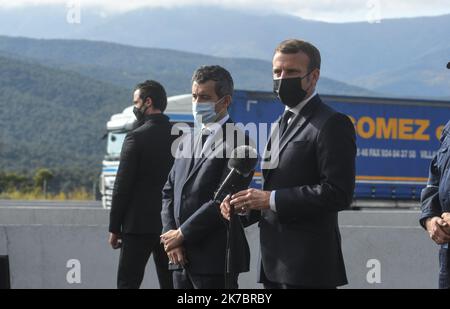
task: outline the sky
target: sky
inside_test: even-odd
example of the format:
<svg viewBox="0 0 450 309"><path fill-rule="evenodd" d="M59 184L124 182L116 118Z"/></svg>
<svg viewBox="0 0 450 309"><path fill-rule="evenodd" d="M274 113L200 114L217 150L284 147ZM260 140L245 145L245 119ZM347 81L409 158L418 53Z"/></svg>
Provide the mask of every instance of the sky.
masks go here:
<svg viewBox="0 0 450 309"><path fill-rule="evenodd" d="M0 0L0 8L5 9L16 7L22 7L55 4L70 7L78 4L82 8L95 7L101 9L105 14L118 13L142 7L148 7L167 8L193 6L209 6L264 13L278 13L294 15L306 19L330 22L348 22L361 21L378 22L384 19L423 16L432 16L450 14L450 0L307 0L188 0L12 0Z"/></svg>

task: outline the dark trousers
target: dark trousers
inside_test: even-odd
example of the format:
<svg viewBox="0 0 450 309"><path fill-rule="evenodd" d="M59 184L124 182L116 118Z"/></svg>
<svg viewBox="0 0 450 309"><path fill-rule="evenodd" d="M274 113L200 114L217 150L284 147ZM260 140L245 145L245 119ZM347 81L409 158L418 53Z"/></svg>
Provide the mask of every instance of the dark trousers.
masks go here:
<svg viewBox="0 0 450 309"><path fill-rule="evenodd" d="M122 240L122 244L119 263L117 282L117 287L120 289L138 289L142 282L145 272L145 268L151 254L153 253L153 257L155 264L160 288L165 289L173 289L172 275L168 268L168 258L160 241L160 234L124 234Z"/></svg>
<svg viewBox="0 0 450 309"><path fill-rule="evenodd" d="M441 247L439 253L439 262L440 266L439 279L439 289L450 289L450 280L449 276L450 274L449 255L449 251L447 248Z"/></svg>
<svg viewBox="0 0 450 309"><path fill-rule="evenodd" d="M266 277L262 263L261 262L260 271L261 283L263 283L265 289L336 289L336 287L310 287L306 286L294 285L282 283L273 282L268 279Z"/></svg>
<svg viewBox="0 0 450 309"><path fill-rule="evenodd" d="M225 289L225 275L194 275L190 274L185 268L181 270L173 270L173 281L175 289ZM231 289L238 289L238 274L235 274L231 280Z"/></svg>
<svg viewBox="0 0 450 309"><path fill-rule="evenodd" d="M295 285L285 284L277 283L268 281L263 283L265 289L336 289L336 287L311 287Z"/></svg>

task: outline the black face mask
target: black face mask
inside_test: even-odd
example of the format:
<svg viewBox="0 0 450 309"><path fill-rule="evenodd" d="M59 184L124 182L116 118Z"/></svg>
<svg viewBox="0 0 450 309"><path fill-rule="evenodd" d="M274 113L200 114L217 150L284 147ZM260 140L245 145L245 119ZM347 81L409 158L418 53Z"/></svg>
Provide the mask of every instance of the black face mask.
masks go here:
<svg viewBox="0 0 450 309"><path fill-rule="evenodd" d="M145 116L145 113L147 109L147 107L143 110L140 109L136 107L134 107L133 110L133 112L137 120L138 124L142 124L143 121Z"/></svg>
<svg viewBox="0 0 450 309"><path fill-rule="evenodd" d="M291 108L292 108L299 104L306 97L307 93L301 86L301 81L311 73L311 71L302 77L279 79L273 79L273 91L279 98L283 104Z"/></svg>

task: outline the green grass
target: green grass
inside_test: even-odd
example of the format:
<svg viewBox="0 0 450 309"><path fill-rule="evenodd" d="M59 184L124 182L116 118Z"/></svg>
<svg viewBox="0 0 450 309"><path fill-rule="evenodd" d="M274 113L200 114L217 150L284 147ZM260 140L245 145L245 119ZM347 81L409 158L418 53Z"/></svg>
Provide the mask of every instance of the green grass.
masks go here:
<svg viewBox="0 0 450 309"><path fill-rule="evenodd" d="M17 200L41 200L62 201L75 200L79 201L83 201L94 200L93 196L91 192L87 192L85 188L80 188L68 193L62 192L55 194L48 194L44 195L44 193L40 190L36 190L29 192L23 192L16 190L8 190L10 191L0 193L0 199Z"/></svg>

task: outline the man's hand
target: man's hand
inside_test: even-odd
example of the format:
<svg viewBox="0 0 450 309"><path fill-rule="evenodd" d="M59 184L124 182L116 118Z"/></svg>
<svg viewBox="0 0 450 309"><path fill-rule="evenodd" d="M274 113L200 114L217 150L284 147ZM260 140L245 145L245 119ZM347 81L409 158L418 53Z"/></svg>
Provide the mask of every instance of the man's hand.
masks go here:
<svg viewBox="0 0 450 309"><path fill-rule="evenodd" d="M448 224L450 224L450 212L444 212L441 216L442 219Z"/></svg>
<svg viewBox="0 0 450 309"><path fill-rule="evenodd" d="M443 227L443 229L446 233L450 235L450 213L448 212L444 212L441 216L441 217L447 225L446 227Z"/></svg>
<svg viewBox="0 0 450 309"><path fill-rule="evenodd" d="M221 213L223 217L227 220L230 220L231 204L230 206L231 197L229 194L223 201L220 206ZM240 208L239 214L243 215L247 214L248 211L245 209Z"/></svg>
<svg viewBox="0 0 450 309"><path fill-rule="evenodd" d="M439 217L428 218L425 224L431 239L432 239L437 243L435 244L441 245L450 242L450 234L445 231L449 229L449 224L441 218Z"/></svg>
<svg viewBox="0 0 450 309"><path fill-rule="evenodd" d="M185 255L184 248L182 247L178 247L166 252L168 253L167 254L169 259L169 263L172 264L182 265L183 266L187 264L188 262Z"/></svg>
<svg viewBox="0 0 450 309"><path fill-rule="evenodd" d="M271 191L264 191L251 188L246 190L241 191L231 197L230 205L235 207L236 212L251 210L261 210L270 208L270 199Z"/></svg>
<svg viewBox="0 0 450 309"><path fill-rule="evenodd" d="M122 240L120 236L118 234L110 233L109 238L109 243L113 249L118 249L120 248L122 244Z"/></svg>
<svg viewBox="0 0 450 309"><path fill-rule="evenodd" d="M164 248L166 252L168 252L182 245L184 238L184 237L180 229L176 229L178 230L170 230L159 237L161 237L161 241L164 245Z"/></svg>

